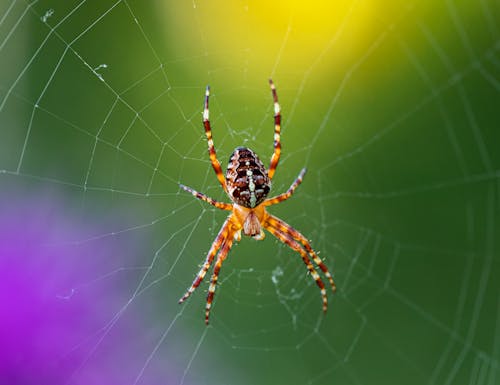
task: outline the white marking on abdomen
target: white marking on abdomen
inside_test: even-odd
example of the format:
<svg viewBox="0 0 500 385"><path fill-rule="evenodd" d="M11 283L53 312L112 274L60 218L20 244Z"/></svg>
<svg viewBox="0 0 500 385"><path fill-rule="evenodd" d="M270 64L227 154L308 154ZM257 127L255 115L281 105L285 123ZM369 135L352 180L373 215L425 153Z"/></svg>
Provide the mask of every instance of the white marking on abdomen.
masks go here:
<svg viewBox="0 0 500 385"><path fill-rule="evenodd" d="M249 183L248 186L250 194L250 205L252 208L255 207L256 203L255 189L255 185L253 177L253 173L251 170L247 170L247 172L246 173L249 179Z"/></svg>

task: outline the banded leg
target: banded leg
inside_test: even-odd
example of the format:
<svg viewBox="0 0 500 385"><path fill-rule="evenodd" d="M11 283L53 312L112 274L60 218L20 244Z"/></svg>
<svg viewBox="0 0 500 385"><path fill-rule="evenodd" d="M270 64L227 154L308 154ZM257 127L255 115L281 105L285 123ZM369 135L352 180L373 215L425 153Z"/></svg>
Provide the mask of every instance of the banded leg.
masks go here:
<svg viewBox="0 0 500 385"><path fill-rule="evenodd" d="M272 179L277 167L280 158L281 150L280 134L281 130L281 113L275 86L271 78L269 82L272 93L274 105L274 151L271 159L269 168L268 173L269 178Z"/></svg>
<svg viewBox="0 0 500 385"><path fill-rule="evenodd" d="M229 223L229 217L224 223L219 232L213 243L208 253L205 261L202 267L190 287L179 301L180 304L185 301L195 290L200 284L203 280L214 259L214 258L221 246L224 242L228 235Z"/></svg>
<svg viewBox="0 0 500 385"><path fill-rule="evenodd" d="M209 318L213 300L220 271L222 264L226 258L228 253L230 250L234 239L234 235L235 231L230 231L225 240L217 258L214 268L208 292L205 313L205 323L208 324L209 322Z"/></svg>
<svg viewBox="0 0 500 385"><path fill-rule="evenodd" d="M195 197L212 205L220 209L225 210L231 211L232 209L232 205L224 202L220 202L213 199L209 197L204 194L197 191L189 187L182 184L179 184L179 188L180 187L184 190L190 193Z"/></svg>
<svg viewBox="0 0 500 385"><path fill-rule="evenodd" d="M297 241L296 241L289 235L281 231L277 228L272 225L272 224L268 222L264 225L267 230L282 242L289 246L292 250L299 252L305 265L306 265L312 277L316 282L317 285L320 289L323 305L323 312L326 312L327 308L327 298L325 286L319 275L312 265L307 253L306 252Z"/></svg>
<svg viewBox="0 0 500 385"><path fill-rule="evenodd" d="M217 177L225 192L227 192L225 177L222 170L221 166L217 158L216 153L215 147L213 142L212 135L211 127L209 119L209 103L210 87L207 85L206 89L204 101L203 122L208 144L208 148L210 160Z"/></svg>
<svg viewBox="0 0 500 385"><path fill-rule="evenodd" d="M296 230L285 222L278 218L274 216L269 214L267 221L273 226L279 229L280 231L290 235L293 239L302 244L318 267L321 269L329 281L333 292L337 291L336 290L336 286L330 273L327 267L316 253L312 248L309 242L300 232Z"/></svg>
<svg viewBox="0 0 500 385"><path fill-rule="evenodd" d="M274 197L267 199L263 202L264 206L268 206L276 204L281 202L291 197L295 190L301 183L306 172L306 168L303 168L296 179L295 180L290 187L286 192Z"/></svg>

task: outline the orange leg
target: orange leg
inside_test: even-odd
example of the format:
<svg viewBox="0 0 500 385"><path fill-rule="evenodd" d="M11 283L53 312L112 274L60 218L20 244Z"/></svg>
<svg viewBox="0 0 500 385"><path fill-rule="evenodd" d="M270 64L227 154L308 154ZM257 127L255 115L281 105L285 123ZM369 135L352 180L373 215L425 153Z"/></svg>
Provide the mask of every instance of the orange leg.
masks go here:
<svg viewBox="0 0 500 385"><path fill-rule="evenodd" d="M216 261L213 272L208 292L206 305L205 316L205 323L208 324L209 322L209 318L213 300L220 271L222 264L226 258L231 248L234 238L235 230L230 230L225 239Z"/></svg>
<svg viewBox="0 0 500 385"><path fill-rule="evenodd" d="M305 174L307 168L303 168L297 177L288 190L284 193L274 197L265 200L263 203L264 206L268 206L276 204L281 202L291 197L295 190L301 183Z"/></svg>
<svg viewBox="0 0 500 385"><path fill-rule="evenodd" d="M232 205L227 203L217 201L209 197L204 194L197 191L189 187L182 184L179 184L179 188L180 187L184 190L190 193L197 198L210 204L220 209L225 210L231 211L232 209Z"/></svg>
<svg viewBox="0 0 500 385"><path fill-rule="evenodd" d="M280 135L281 129L281 113L275 86L272 80L269 78L269 82L272 93L274 105L274 151L270 162L270 166L268 171L268 175L271 180L275 172L280 159L281 149Z"/></svg>
<svg viewBox="0 0 500 385"><path fill-rule="evenodd" d="M278 218L272 215L268 214L267 222L272 226L277 228L282 232L291 236L295 240L302 244L318 267L321 269L329 281L333 292L337 291L336 290L336 286L330 273L327 267L316 253L312 248L308 240L299 232L285 222Z"/></svg>
<svg viewBox="0 0 500 385"><path fill-rule="evenodd" d="M225 192L227 192L225 177L222 170L221 166L217 158L216 153L215 147L213 142L212 135L211 127L209 119L209 101L210 89L208 85L205 94L204 105L203 118L203 122L207 139L208 145L209 156L217 177Z"/></svg>
<svg viewBox="0 0 500 385"><path fill-rule="evenodd" d="M201 269L194 280L190 287L179 301L180 304L185 301L195 290L200 284L204 278L213 261L215 256L223 243L228 236L230 223L230 217L224 223L220 230L211 247L208 253L205 261Z"/></svg>
<svg viewBox="0 0 500 385"><path fill-rule="evenodd" d="M323 311L326 312L327 308L327 298L326 293L325 286L319 275L311 263L307 253L300 245L297 241L296 241L289 235L281 231L268 222L264 225L267 230L282 242L289 246L292 250L299 252L305 264L311 275L320 289L323 303Z"/></svg>

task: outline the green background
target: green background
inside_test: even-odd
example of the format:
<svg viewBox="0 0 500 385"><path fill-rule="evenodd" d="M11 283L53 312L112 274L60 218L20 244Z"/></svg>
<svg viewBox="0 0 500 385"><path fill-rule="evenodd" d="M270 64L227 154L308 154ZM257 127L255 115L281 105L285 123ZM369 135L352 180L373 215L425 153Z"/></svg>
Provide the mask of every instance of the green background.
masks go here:
<svg viewBox="0 0 500 385"><path fill-rule="evenodd" d="M0 185L4 199L20 196L32 198L56 194L70 220L99 225L77 244L110 237L119 247L135 237L142 241L137 259L114 266L96 266L95 278L110 275L126 293L124 302L109 310L110 318L124 305L143 317L144 329L131 331L127 338L146 340L148 354L136 356L137 378L128 379L139 384L153 370L168 383L219 384L495 384L500 378L499 232L500 192L499 118L500 96L500 8L497 1L389 1L329 2L117 1L82 2L72 1L0 2ZM305 234L333 273L339 290L330 300L328 314L322 316L319 292L298 255L268 236L262 243L245 238L233 248L223 267L209 328L203 323L206 281L182 307L176 303L191 282L226 214L198 201L177 187L181 182L217 199L227 201L209 164L201 118L205 84L212 85L211 112L214 139L223 168L235 146L251 146L267 165L272 152L272 98L266 81L271 75L276 83L283 115L282 156L273 184L273 193L285 191L304 165L309 171L293 198L270 210ZM162 362L170 362L179 372L162 371ZM120 274L135 265L143 268Z"/></svg>

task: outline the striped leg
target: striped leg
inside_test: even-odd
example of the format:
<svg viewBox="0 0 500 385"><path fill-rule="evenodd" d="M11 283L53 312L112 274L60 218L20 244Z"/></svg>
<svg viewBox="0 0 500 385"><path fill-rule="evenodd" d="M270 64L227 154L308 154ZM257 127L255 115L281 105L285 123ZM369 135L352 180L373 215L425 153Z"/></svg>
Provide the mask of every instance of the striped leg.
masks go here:
<svg viewBox="0 0 500 385"><path fill-rule="evenodd" d="M282 242L289 246L292 250L299 252L312 277L320 289L323 305L323 312L326 312L327 308L327 297L326 293L325 286L319 275L312 265L307 253L300 245L297 241L296 241L289 235L281 231L270 223L266 221L265 227L267 230Z"/></svg>
<svg viewBox="0 0 500 385"><path fill-rule="evenodd" d="M303 179L304 175L306 171L306 168L303 168L296 179L295 180L290 187L286 192L275 197L267 199L263 202L264 206L268 206L276 204L281 202L291 197L295 190L301 183Z"/></svg>
<svg viewBox="0 0 500 385"><path fill-rule="evenodd" d="M281 117L280 106L278 102L278 99L275 86L271 78L269 82L272 93L274 105L274 151L270 162L270 166L268 171L268 175L271 180L277 168L277 166L280 158L281 150L280 134L281 128Z"/></svg>
<svg viewBox="0 0 500 385"><path fill-rule="evenodd" d="M230 232L226 238L217 258L214 268L208 292L206 305L205 316L205 323L208 324L209 322L209 318L213 300L220 271L222 264L226 258L229 251L230 251L234 238L235 231Z"/></svg>
<svg viewBox="0 0 500 385"><path fill-rule="evenodd" d="M272 226L277 228L282 232L291 236L293 239L302 244L318 267L321 269L329 281L333 292L337 291L336 290L336 286L330 273L327 267L316 253L312 248L308 240L302 234L286 223L280 219L274 216L269 214L267 220Z"/></svg>
<svg viewBox="0 0 500 385"><path fill-rule="evenodd" d="M229 217L224 223L220 230L211 247L208 253L205 261L201 269L195 278L191 286L190 287L179 301L180 304L185 301L195 290L200 284L204 278L213 261L215 256L228 235L229 221Z"/></svg>
<svg viewBox="0 0 500 385"><path fill-rule="evenodd" d="M204 103L203 122L207 139L209 155L212 165L215 171L217 177L225 192L227 192L226 181L220 164L217 158L215 149L212 137L212 133L209 118L209 101L210 89L208 85L206 88Z"/></svg>
<svg viewBox="0 0 500 385"><path fill-rule="evenodd" d="M184 190L190 193L197 198L210 204L220 209L225 210L231 211L232 209L232 205L224 202L220 202L213 199L209 197L204 194L197 191L189 187L182 184L179 184L179 188L180 187Z"/></svg>

